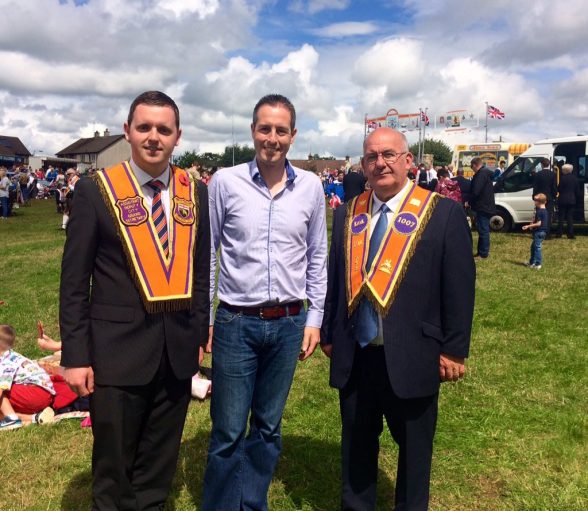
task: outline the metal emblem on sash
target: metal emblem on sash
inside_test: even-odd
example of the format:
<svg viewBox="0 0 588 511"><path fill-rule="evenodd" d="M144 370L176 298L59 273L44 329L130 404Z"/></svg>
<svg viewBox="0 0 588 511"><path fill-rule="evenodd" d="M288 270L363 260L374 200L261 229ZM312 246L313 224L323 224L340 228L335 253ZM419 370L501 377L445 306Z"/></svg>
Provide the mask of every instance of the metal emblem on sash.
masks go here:
<svg viewBox="0 0 588 511"><path fill-rule="evenodd" d="M143 203L143 198L139 196L137 196L115 201L119 211L119 218L122 223L127 226L134 226L139 225L147 221L148 217L148 212Z"/></svg>
<svg viewBox="0 0 588 511"><path fill-rule="evenodd" d="M195 220L194 209L194 205L192 201L175 196L173 198L173 207L172 214L175 221L182 225L192 225Z"/></svg>

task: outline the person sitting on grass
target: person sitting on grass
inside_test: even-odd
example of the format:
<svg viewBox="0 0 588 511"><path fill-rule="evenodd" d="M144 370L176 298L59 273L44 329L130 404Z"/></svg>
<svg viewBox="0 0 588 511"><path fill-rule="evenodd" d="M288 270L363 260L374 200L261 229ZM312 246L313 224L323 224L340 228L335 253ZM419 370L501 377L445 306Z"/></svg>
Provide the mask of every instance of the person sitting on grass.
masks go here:
<svg viewBox="0 0 588 511"><path fill-rule="evenodd" d="M523 230L533 229L533 240L531 244L530 255L530 259L526 266L538 270L542 268L542 243L545 239L547 235L547 229L549 218L546 207L547 199L546 194L540 193L533 197L535 204L535 212L533 222L522 227Z"/></svg>
<svg viewBox="0 0 588 511"><path fill-rule="evenodd" d="M0 430L13 430L32 423L44 424L52 422L55 413L53 409L60 409L67 406L77 399L77 395L69 389L63 378L57 375L51 376L35 362L21 355L13 350L16 334L12 326L5 324L0 324Z"/></svg>

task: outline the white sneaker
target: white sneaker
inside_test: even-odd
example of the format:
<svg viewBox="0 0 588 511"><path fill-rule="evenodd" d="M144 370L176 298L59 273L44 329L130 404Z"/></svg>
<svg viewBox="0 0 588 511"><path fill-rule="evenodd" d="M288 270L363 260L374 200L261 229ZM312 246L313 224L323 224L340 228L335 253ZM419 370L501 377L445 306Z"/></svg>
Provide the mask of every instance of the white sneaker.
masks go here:
<svg viewBox="0 0 588 511"><path fill-rule="evenodd" d="M34 415L33 422L39 424L51 424L54 420L55 412L51 407L47 407L42 411Z"/></svg>
<svg viewBox="0 0 588 511"><path fill-rule="evenodd" d="M543 267L540 265L538 265L534 264L536 265L531 265L530 268L537 270L539 270Z"/></svg>

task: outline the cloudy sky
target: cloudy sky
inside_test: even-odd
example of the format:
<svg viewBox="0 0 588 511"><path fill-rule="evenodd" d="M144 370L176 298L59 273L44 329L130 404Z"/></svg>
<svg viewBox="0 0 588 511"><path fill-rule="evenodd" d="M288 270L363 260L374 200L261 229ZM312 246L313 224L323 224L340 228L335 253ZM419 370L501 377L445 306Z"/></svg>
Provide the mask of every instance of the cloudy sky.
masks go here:
<svg viewBox="0 0 588 511"><path fill-rule="evenodd" d="M112 134L120 133L132 99L144 90L159 89L169 94L179 103L184 133L179 150L220 151L234 139L238 143L250 142L251 111L256 101L265 93L278 92L290 97L297 110L299 135L289 155L304 158L309 152L340 157L360 154L366 116L382 116L392 107L405 114L427 108L431 115L460 108L478 112L484 125L485 101L506 113L505 120L489 120L489 139L529 142L546 137L588 133L588 51L585 45L588 10L582 0L193 0L0 0L0 134L18 136L32 152L52 154L80 138L108 128ZM454 134L431 128L427 133L451 144L484 141L484 127ZM416 140L416 133L408 133L411 142Z"/></svg>

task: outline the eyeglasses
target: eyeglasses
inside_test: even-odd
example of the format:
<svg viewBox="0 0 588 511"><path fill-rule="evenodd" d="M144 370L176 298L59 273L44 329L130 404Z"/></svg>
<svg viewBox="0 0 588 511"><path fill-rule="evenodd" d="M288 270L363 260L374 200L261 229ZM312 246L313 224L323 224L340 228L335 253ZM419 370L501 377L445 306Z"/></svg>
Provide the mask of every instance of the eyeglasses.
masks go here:
<svg viewBox="0 0 588 511"><path fill-rule="evenodd" d="M374 166L377 161L379 156L381 156L385 163L394 164L404 155L409 153L407 152L396 153L392 151L385 151L383 152L370 153L364 156L364 161L370 166Z"/></svg>

